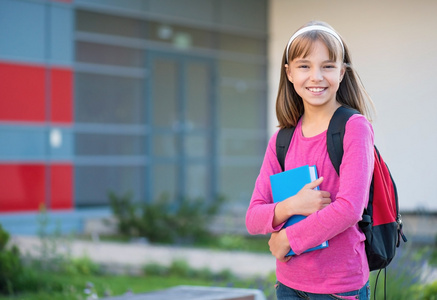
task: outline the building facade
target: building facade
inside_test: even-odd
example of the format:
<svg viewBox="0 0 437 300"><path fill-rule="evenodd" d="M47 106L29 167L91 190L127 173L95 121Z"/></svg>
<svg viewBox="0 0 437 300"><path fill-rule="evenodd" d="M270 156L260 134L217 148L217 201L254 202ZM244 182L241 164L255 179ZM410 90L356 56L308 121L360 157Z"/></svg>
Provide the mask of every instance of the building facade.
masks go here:
<svg viewBox="0 0 437 300"><path fill-rule="evenodd" d="M175 201L181 197L200 197L212 202L217 195L225 196L230 207L242 218L249 201L268 138L276 128L275 105L282 53L291 33L310 20L321 20L329 23L342 35L352 54L353 63L375 103L377 113L373 123L376 143L390 167L397 184L402 212L437 212L437 204L428 188L433 186L432 170L437 167L434 150L437 145L433 73L437 65L437 43L435 10L437 3L431 0L410 1L356 2L339 0L334 3L319 0L67 0L0 0L0 223L15 233L34 233L40 204L44 204L65 230L83 230L83 219L109 215L108 192L120 195L131 192L135 201L154 201L164 194Z"/></svg>
<svg viewBox="0 0 437 300"><path fill-rule="evenodd" d="M60 219L64 231L81 231L83 219L109 214L109 192L121 195L131 192L134 202L153 201L165 195L175 202L182 197L197 198L213 201L218 196L224 196L234 209L243 211L247 206L265 149L267 135L267 0L186 0L182 1L162 0L77 0L73 1L25 0L0 0L0 199L0 217L4 226L13 233L34 233L36 217L43 204L55 218Z"/></svg>

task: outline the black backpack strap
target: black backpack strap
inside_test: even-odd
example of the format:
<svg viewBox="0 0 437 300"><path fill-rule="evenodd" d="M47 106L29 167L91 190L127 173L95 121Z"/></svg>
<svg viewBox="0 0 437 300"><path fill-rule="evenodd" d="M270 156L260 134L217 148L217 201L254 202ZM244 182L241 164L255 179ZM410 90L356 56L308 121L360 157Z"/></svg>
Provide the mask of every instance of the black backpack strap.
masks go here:
<svg viewBox="0 0 437 300"><path fill-rule="evenodd" d="M350 117L355 114L358 114L359 112L351 108L340 106L334 113L330 121L329 126L327 132L327 150L331 161L338 175L340 175L340 167L344 151L343 146L343 140L345 132L345 126Z"/></svg>
<svg viewBox="0 0 437 300"><path fill-rule="evenodd" d="M283 128L279 130L276 141L276 150L277 158L281 167L282 171L285 171L285 157L287 152L293 135L295 130L295 126L290 128Z"/></svg>

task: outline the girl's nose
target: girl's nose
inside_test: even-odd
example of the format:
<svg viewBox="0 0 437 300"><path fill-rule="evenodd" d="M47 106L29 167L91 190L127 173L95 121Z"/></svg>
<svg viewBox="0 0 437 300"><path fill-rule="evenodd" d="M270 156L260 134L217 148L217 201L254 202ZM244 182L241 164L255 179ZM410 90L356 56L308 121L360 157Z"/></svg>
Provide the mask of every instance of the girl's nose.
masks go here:
<svg viewBox="0 0 437 300"><path fill-rule="evenodd" d="M311 80L314 81L319 81L323 80L323 76L322 71L318 68L313 68L311 75Z"/></svg>

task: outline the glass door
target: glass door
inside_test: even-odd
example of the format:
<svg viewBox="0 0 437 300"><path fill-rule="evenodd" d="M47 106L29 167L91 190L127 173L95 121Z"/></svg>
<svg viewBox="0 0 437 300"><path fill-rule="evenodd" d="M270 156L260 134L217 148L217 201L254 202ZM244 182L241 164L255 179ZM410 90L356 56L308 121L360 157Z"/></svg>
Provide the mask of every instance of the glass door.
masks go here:
<svg viewBox="0 0 437 300"><path fill-rule="evenodd" d="M169 197L171 201L185 197L210 199L215 193L215 176L214 157L215 116L213 112L214 106L214 93L212 92L214 76L213 64L210 60L154 53L150 55L150 98L149 116L151 132L149 188L150 198L154 200L164 196Z"/></svg>

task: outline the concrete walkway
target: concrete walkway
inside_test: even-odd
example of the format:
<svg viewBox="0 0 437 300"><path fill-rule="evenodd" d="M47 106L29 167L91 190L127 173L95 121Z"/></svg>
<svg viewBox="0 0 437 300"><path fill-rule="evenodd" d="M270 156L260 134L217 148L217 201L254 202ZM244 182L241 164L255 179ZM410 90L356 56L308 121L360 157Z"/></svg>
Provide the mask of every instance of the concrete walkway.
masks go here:
<svg viewBox="0 0 437 300"><path fill-rule="evenodd" d="M252 289L225 288L219 287L184 286L177 286L165 290L133 295L125 295L109 298L106 300L175 300L173 299L182 300L266 300L265 296L260 290Z"/></svg>
<svg viewBox="0 0 437 300"><path fill-rule="evenodd" d="M94 262L124 273L139 273L146 264L154 263L165 266L169 266L174 260L184 260L191 268L198 269L207 268L213 272L219 272L225 270L229 270L235 275L243 277L266 276L275 270L275 258L269 254L261 254L236 251L222 251L205 249L170 246L158 246L141 243L125 243L73 240L66 243L59 242L56 246L57 251L66 253L69 252L72 257L82 257L87 256ZM33 257L41 256L41 242L40 238L33 236L11 236L11 243L16 244L19 248L22 254L29 255Z"/></svg>

